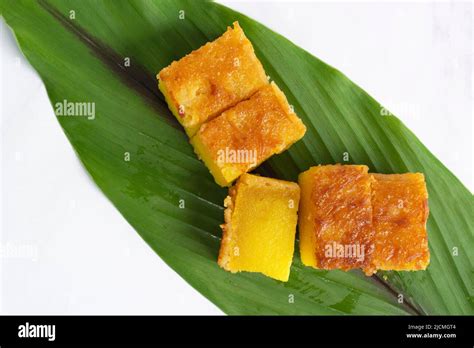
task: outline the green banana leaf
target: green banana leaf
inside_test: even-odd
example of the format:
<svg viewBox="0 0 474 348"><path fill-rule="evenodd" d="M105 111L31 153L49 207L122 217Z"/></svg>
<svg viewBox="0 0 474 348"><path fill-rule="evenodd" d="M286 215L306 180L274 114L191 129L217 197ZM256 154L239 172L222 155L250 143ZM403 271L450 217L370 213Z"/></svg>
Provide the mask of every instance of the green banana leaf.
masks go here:
<svg viewBox="0 0 474 348"><path fill-rule="evenodd" d="M84 117L58 117L61 126L91 177L127 220L162 259L191 285L228 314L474 314L474 253L473 196L448 169L440 163L398 119L392 116L381 116L381 105L341 73L252 19L216 3L197 1L143 0L80 0L23 0L15 1L1 0L1 15L13 31L23 53L42 78L53 106L64 101L95 103L95 120ZM349 152L352 163L367 164L373 172L391 173L424 172L427 180L431 213L428 223L431 264L426 272L383 272L368 278L360 272L320 271L302 266L296 251L289 282L283 283L252 273L231 274L220 269L216 262L221 234L219 226L223 221L223 200L227 192L216 185L204 165L196 158L185 134L169 111L157 89L155 75L164 66L217 37L237 19L252 42L267 72L283 90L308 129L305 137L286 152L267 161L259 170L261 174L294 181L300 172L316 164L342 162L343 154Z"/></svg>

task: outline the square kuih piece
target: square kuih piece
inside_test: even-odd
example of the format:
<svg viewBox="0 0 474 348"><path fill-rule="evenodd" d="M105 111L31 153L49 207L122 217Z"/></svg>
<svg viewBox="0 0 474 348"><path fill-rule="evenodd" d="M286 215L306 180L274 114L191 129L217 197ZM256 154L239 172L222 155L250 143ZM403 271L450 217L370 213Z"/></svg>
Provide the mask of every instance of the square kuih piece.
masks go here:
<svg viewBox="0 0 474 348"><path fill-rule="evenodd" d="M218 184L222 186L228 186L242 174L251 170L273 155L284 151L305 135L306 127L293 111L282 91L273 82L255 93L250 99L241 102L214 119L204 124L192 139L191 143L199 157L203 160Z"/></svg>
<svg viewBox="0 0 474 348"><path fill-rule="evenodd" d="M301 207L299 217L300 252L303 264L320 269L339 269L346 270L367 267L370 263L370 256L373 250L373 232L372 225L371 186L372 178L368 173L368 167L363 165L327 165L313 167L300 174L298 181L301 189Z"/></svg>
<svg viewBox="0 0 474 348"><path fill-rule="evenodd" d="M426 269L430 260L426 224L429 213L428 200L428 195L423 173L407 173L405 174L373 174L372 195L373 227L374 231L375 249L373 254L371 267L364 270L367 275L379 270L413 271Z"/></svg>
<svg viewBox="0 0 474 348"><path fill-rule="evenodd" d="M208 120L220 114L225 110L243 100L248 98L259 89L269 83L261 63L256 56L252 45L236 21L233 28L229 27L225 33L214 41L206 44L160 71L158 75L159 86L172 112L185 129L189 137L195 134L201 125Z"/></svg>
<svg viewBox="0 0 474 348"><path fill-rule="evenodd" d="M223 236L218 260L218 264L227 271L236 272L242 271L257 272L281 281L288 281L293 256L297 219L297 213L300 193L299 186L295 183L248 174L243 174L229 191L229 195L224 202L226 208L224 217Z"/></svg>

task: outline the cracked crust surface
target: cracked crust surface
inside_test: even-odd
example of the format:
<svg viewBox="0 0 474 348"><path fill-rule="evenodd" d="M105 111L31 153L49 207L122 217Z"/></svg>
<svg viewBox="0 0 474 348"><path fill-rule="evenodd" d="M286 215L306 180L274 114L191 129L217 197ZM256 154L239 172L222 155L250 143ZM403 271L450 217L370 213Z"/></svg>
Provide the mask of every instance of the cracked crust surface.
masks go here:
<svg viewBox="0 0 474 348"><path fill-rule="evenodd" d="M187 134L191 137L198 130L200 125L210 119L214 118L225 110L243 100L248 98L264 85L268 84L268 80L262 65L256 56L252 45L244 33L238 22L233 22L233 28L229 27L225 33L214 41L208 43L177 61L175 61L158 73L159 86L176 118L185 127Z"/></svg>
<svg viewBox="0 0 474 348"><path fill-rule="evenodd" d="M251 170L273 155L281 153L305 135L306 128L302 122L292 110L283 93L274 82L257 91L250 99L241 102L214 119L203 124L191 141L196 152L210 170L219 185L226 186L230 184L243 173ZM234 161L227 155L222 154L244 154Z"/></svg>
<svg viewBox="0 0 474 348"><path fill-rule="evenodd" d="M409 270L413 271L426 269L430 260L430 256L426 226L429 213L428 200L428 195L423 174L417 173L408 173L404 174L372 174L374 180L372 186L373 227L375 234L375 248L372 258L372 266L365 270L366 274L371 274L378 270Z"/></svg>
<svg viewBox="0 0 474 348"><path fill-rule="evenodd" d="M346 270L368 266L373 247L373 231L371 227L372 216L371 195L371 185L372 179L368 172L368 167L361 165L327 165L314 167L300 175L299 181L302 189L302 195L300 219L300 246L304 263L319 269L339 269Z"/></svg>

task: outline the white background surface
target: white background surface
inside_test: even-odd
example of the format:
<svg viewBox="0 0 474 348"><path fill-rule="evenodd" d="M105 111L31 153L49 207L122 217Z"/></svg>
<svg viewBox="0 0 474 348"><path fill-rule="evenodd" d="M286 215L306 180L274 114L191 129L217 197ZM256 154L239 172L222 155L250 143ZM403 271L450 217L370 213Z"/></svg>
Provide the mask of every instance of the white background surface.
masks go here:
<svg viewBox="0 0 474 348"><path fill-rule="evenodd" d="M2 22L1 45L1 151L0 165L1 185L0 314L220 314L220 310L189 286L148 247L95 186L81 166L55 118L42 83L19 51L10 32ZM257 2L249 3L226 1L227 5L258 20L343 72L401 119L447 167L455 173L471 191L473 187L472 30L472 3L411 3Z"/></svg>

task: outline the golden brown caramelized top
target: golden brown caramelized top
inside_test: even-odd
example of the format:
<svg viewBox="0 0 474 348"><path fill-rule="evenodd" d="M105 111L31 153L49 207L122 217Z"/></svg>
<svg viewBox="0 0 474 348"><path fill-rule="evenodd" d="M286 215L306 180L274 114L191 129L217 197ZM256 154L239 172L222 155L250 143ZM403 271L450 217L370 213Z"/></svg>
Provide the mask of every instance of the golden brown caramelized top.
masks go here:
<svg viewBox="0 0 474 348"><path fill-rule="evenodd" d="M164 85L168 99L168 103L172 103L175 109L178 110L180 121L185 127L191 127L195 128L207 120L216 116L240 101L249 97L268 82L264 69L255 54L252 45L237 22L234 22L234 28L229 27L225 33L213 42L208 43L160 71L158 78Z"/></svg>
<svg viewBox="0 0 474 348"><path fill-rule="evenodd" d="M371 183L373 179L368 174L368 167L363 165L329 165L310 168L310 172L312 176L313 188L311 194L311 202L314 206L314 213L313 220L316 237L316 258L318 268L327 269L339 268L345 270L362 267L370 263L370 256L373 250L373 231L371 227L372 218L371 195Z"/></svg>
<svg viewBox="0 0 474 348"><path fill-rule="evenodd" d="M374 268L390 270L410 270L425 269L430 259L426 228L426 224L429 212L428 203L428 196L423 174L416 173L390 175L380 174L371 174L374 179L372 186L373 226L375 233L375 250L373 254ZM365 272L370 273L370 270Z"/></svg>
<svg viewBox="0 0 474 348"><path fill-rule="evenodd" d="M256 156L256 163L237 163L225 164L226 167L231 166L238 168L244 171L257 165L272 155L283 151L296 141L303 137L306 128L302 122L291 109L284 95L275 84L271 83L261 89L248 100L241 102L218 117L202 125L197 134L205 145L215 162L223 151L240 151L244 153L254 152Z"/></svg>

